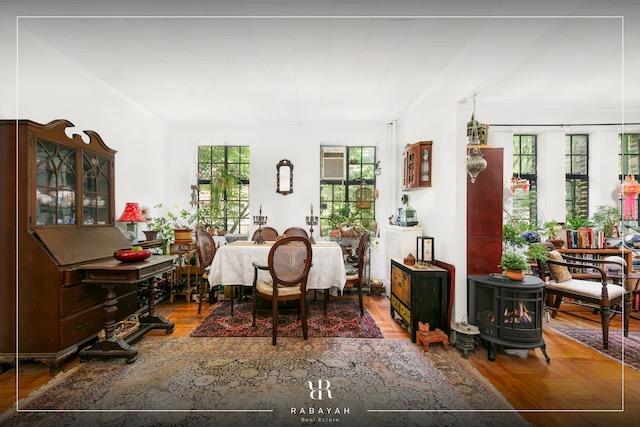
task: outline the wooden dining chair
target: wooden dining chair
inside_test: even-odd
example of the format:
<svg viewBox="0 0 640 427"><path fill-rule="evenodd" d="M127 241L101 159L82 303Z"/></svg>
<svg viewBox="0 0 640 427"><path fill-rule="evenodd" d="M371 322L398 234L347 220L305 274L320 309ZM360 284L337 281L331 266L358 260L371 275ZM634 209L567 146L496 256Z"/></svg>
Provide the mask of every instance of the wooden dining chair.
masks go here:
<svg viewBox="0 0 640 427"><path fill-rule="evenodd" d="M312 249L309 240L299 235L282 238L274 243L269 252L267 266L255 264L254 265L252 325L256 327L256 311L258 298L272 301L272 343L275 347L277 341L278 301L299 301L299 311L302 324L303 336L304 340L308 338L306 305L306 289L307 281L312 262ZM271 276L271 281L258 281L258 270L268 270Z"/></svg>
<svg viewBox="0 0 640 427"><path fill-rule="evenodd" d="M198 310L198 314L201 313L203 298L204 300L204 290L208 282L208 273L216 252L216 245L214 240L210 234L204 229L199 226L196 230L196 246L200 269L200 289Z"/></svg>
<svg viewBox="0 0 640 427"><path fill-rule="evenodd" d="M362 317L364 313L363 302L362 289L365 279L364 272L366 251L370 241L370 233L366 232L360 237L358 248L358 257L357 270L356 274L347 276L346 284L357 286L358 290L360 314Z"/></svg>
<svg viewBox="0 0 640 427"><path fill-rule="evenodd" d="M286 229L284 233L284 235L288 237L291 236L299 236L307 238L309 238L307 231L302 228L298 227L291 227L287 229Z"/></svg>
<svg viewBox="0 0 640 427"><path fill-rule="evenodd" d="M556 251L551 251L545 267L540 263L541 278L546 282L545 295L556 297L553 305L544 308L552 311L552 317L556 317L564 297L574 299L574 304L586 306L600 311L601 319L603 345L604 349L608 349L609 337L609 324L611 319L615 314L624 313L623 322L624 337L628 336L629 322L629 314L631 307L630 293L622 286L607 282L608 277L604 269L597 264L604 265L615 263L611 261L584 259L563 255ZM577 279L573 278L569 269L587 269L596 271L599 275L599 282ZM549 278L547 281L547 269Z"/></svg>
<svg viewBox="0 0 640 427"><path fill-rule="evenodd" d="M271 227L262 227L262 232L261 230L263 240L268 241L274 241L278 238L278 234L277 230ZM255 230L252 237L251 241L256 241L258 236L258 230Z"/></svg>

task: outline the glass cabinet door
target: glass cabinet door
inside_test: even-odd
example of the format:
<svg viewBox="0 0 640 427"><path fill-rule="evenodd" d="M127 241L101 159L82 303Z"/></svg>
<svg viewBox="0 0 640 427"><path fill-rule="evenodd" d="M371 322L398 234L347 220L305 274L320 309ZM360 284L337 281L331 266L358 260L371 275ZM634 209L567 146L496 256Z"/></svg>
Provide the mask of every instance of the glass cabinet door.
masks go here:
<svg viewBox="0 0 640 427"><path fill-rule="evenodd" d="M105 225L110 223L109 213L110 215L110 163L108 159L98 156L94 154L85 152L83 156L83 225Z"/></svg>
<svg viewBox="0 0 640 427"><path fill-rule="evenodd" d="M411 186L415 185L415 172L416 164L415 153L413 150L408 153L407 177L407 186Z"/></svg>
<svg viewBox="0 0 640 427"><path fill-rule="evenodd" d="M422 147L420 154L420 160L421 164L420 169L420 181L426 183L430 182L431 171L430 170L431 161L430 156L431 152L430 148L426 147Z"/></svg>
<svg viewBox="0 0 640 427"><path fill-rule="evenodd" d="M58 144L37 140L36 145L36 202L35 217L36 225L71 225L76 223L76 195L77 191L76 176L76 150Z"/></svg>

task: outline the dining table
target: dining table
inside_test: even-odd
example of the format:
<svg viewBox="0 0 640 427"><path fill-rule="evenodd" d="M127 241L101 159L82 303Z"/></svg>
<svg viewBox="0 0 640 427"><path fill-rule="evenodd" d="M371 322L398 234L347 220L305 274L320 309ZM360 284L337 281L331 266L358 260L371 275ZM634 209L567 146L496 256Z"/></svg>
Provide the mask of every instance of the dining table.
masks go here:
<svg viewBox="0 0 640 427"><path fill-rule="evenodd" d="M253 263L267 266L269 252L274 242L269 240L264 244L257 244L251 241L235 241L218 248L209 269L208 280L212 286L253 286L254 272ZM338 291L342 292L346 282L346 269L344 263L342 248L335 242L317 242L312 245L312 264L307 281L307 290L324 290L329 289L331 294L336 295ZM270 281L271 277L269 271L259 270L258 280Z"/></svg>

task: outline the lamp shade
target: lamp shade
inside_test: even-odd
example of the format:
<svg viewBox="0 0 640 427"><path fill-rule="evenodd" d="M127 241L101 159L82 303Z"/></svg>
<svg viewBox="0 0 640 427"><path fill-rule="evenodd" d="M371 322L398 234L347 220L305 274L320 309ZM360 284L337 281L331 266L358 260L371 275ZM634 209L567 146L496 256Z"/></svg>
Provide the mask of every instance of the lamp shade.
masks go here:
<svg viewBox="0 0 640 427"><path fill-rule="evenodd" d="M138 203L131 202L127 202L125 206L124 210L118 221L121 222L144 222L146 221L141 211Z"/></svg>

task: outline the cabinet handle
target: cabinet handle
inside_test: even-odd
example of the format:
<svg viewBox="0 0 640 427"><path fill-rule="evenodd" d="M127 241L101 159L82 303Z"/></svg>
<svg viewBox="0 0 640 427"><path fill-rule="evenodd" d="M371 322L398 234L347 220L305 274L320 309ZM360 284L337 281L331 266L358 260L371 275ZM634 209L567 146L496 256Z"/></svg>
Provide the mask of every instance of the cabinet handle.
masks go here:
<svg viewBox="0 0 640 427"><path fill-rule="evenodd" d="M81 331L85 329L89 326L89 322L86 322L86 321L82 323L77 324L75 328L77 331Z"/></svg>

